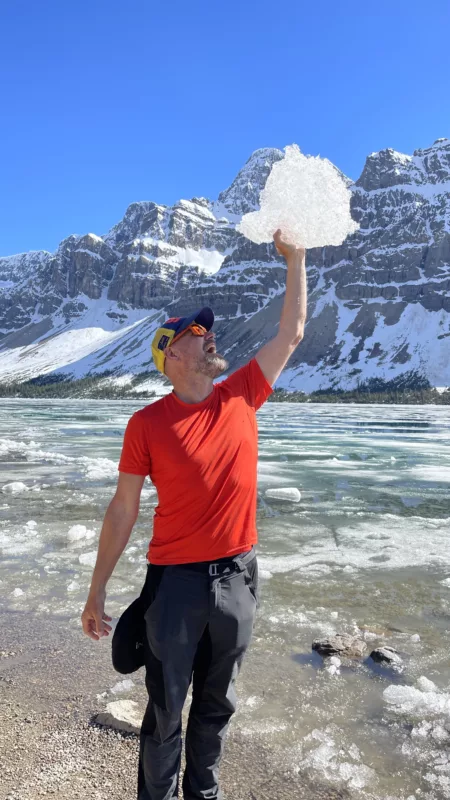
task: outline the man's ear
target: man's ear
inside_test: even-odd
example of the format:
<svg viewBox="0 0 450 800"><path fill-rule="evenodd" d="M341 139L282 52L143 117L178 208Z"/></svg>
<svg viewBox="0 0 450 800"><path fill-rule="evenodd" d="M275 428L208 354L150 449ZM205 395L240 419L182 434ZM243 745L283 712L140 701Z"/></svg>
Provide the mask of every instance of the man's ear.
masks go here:
<svg viewBox="0 0 450 800"><path fill-rule="evenodd" d="M170 346L168 346L164 351L164 355L166 359L173 360L177 360L180 358L179 357L176 351Z"/></svg>

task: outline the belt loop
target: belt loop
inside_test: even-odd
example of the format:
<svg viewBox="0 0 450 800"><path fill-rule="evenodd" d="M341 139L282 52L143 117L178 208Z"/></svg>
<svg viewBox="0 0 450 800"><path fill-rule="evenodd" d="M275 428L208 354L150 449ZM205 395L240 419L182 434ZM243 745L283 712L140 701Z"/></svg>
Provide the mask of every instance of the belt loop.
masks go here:
<svg viewBox="0 0 450 800"><path fill-rule="evenodd" d="M209 573L210 577L217 577L218 575L218 564L216 563L214 563L209 565Z"/></svg>

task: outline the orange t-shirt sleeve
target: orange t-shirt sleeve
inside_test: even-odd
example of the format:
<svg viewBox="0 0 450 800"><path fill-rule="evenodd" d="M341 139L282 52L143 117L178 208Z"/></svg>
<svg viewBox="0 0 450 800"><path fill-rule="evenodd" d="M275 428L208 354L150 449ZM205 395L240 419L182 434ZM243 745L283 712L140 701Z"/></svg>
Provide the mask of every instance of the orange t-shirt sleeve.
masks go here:
<svg viewBox="0 0 450 800"><path fill-rule="evenodd" d="M252 359L249 363L239 369L228 378L226 382L233 395L238 396L243 396L251 407L257 411L274 391L265 377L256 359Z"/></svg>
<svg viewBox="0 0 450 800"><path fill-rule="evenodd" d="M138 411L130 418L125 431L122 451L118 467L118 470L122 472L140 475L149 475L151 462L148 444L146 426L141 416Z"/></svg>

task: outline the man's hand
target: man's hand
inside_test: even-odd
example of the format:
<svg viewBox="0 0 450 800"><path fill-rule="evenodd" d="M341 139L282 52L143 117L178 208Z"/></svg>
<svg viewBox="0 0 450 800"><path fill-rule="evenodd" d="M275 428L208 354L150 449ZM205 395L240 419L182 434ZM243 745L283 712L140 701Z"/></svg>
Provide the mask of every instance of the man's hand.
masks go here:
<svg viewBox="0 0 450 800"><path fill-rule="evenodd" d="M83 632L92 639L97 641L104 636L108 636L112 628L107 623L113 619L104 613L104 609L106 594L104 590L95 594L89 594L84 610L81 617Z"/></svg>
<svg viewBox="0 0 450 800"><path fill-rule="evenodd" d="M286 259L295 254L299 254L303 258L305 254L305 249L302 247L297 247L288 243L282 239L282 233L280 228L275 233L273 237L276 248L279 254L285 257Z"/></svg>

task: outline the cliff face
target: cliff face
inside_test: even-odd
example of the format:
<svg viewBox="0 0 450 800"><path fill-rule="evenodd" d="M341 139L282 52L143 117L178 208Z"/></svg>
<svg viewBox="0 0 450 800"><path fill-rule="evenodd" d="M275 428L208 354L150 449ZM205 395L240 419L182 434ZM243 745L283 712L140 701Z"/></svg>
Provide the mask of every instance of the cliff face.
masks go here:
<svg viewBox="0 0 450 800"><path fill-rule="evenodd" d="M132 203L122 220L102 237L90 233L65 239L55 253L36 252L0 259L0 380L25 379L60 370L75 377L111 370L118 375L131 374L151 369L150 339L155 328L167 316L187 313L206 303L216 310L219 346L235 368L252 356L263 342L275 335L285 286L285 267L272 245L254 245L234 230L242 214L258 208L258 199L273 163L283 157L281 150L256 150L231 185L214 202L201 197L180 201L170 208L151 202ZM278 385L307 391L330 387L350 388L369 378L413 384L418 378L437 386L450 385L450 140L443 139L409 157L389 149L369 156L359 181L352 185L352 212L361 229L340 246L308 251L309 315L305 336Z"/></svg>

